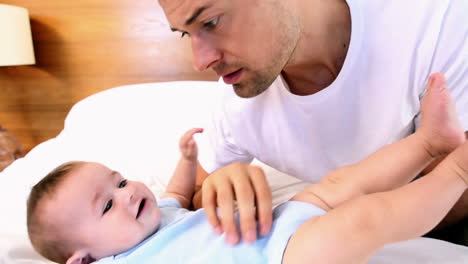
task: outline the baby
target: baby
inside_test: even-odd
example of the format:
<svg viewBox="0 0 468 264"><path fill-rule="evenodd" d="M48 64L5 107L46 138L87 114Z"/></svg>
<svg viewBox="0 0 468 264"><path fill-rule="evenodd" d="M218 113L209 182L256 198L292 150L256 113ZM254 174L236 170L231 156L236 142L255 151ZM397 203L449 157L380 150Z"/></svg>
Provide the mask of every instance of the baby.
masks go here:
<svg viewBox="0 0 468 264"><path fill-rule="evenodd" d="M71 162L59 166L33 187L28 202L28 232L33 245L40 254L55 262L71 264L98 262L103 263L330 263L366 263L371 254L386 244L418 237L430 230L440 221L468 187L468 145L455 113L454 108L442 74L433 74L428 82L426 94L421 102L422 114L421 126L415 133L400 141L386 146L359 163L341 168L331 172L320 181L274 209L272 230L268 235L262 236L251 244L243 243L233 246L227 244L223 236L218 236L209 223L203 209L192 211L187 210L194 191L197 159L197 147L192 137L202 129L189 130L180 140L181 158L162 198L158 201L144 184L127 180L119 173L97 163L81 162ZM451 153L431 173L410 183L429 163L441 155Z"/></svg>

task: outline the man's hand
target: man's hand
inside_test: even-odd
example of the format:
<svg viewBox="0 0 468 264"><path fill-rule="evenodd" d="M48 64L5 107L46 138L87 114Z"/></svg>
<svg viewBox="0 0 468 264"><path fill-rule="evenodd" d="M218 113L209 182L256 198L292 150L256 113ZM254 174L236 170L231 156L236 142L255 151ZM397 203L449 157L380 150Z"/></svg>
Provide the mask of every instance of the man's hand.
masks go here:
<svg viewBox="0 0 468 264"><path fill-rule="evenodd" d="M259 225L259 233L266 236L270 231L272 223L272 198L270 189L262 169L258 167L240 163L233 163L210 174L203 183L202 190L202 203L209 221L214 228L216 233L220 234L224 232L228 243L235 246L239 241L239 236L234 215L234 200L237 200L242 238L244 242L251 243L255 241L257 237L256 217L258 219ZM219 219L216 210L219 206L220 214Z"/></svg>

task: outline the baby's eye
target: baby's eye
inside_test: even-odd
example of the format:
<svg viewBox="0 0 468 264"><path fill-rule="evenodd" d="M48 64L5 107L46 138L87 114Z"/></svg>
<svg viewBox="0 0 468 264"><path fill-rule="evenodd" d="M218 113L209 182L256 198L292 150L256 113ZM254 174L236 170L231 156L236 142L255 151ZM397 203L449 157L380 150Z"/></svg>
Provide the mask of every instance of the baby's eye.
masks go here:
<svg viewBox="0 0 468 264"><path fill-rule="evenodd" d="M107 212L112 208L112 204L113 204L112 200L109 200L106 204L105 209L104 207L103 215Z"/></svg>
<svg viewBox="0 0 468 264"><path fill-rule="evenodd" d="M186 36L190 37L190 34L187 32L182 32L181 37L182 39L185 35Z"/></svg>
<svg viewBox="0 0 468 264"><path fill-rule="evenodd" d="M127 180L125 179L123 180L119 183L118 188L124 188L127 184Z"/></svg>

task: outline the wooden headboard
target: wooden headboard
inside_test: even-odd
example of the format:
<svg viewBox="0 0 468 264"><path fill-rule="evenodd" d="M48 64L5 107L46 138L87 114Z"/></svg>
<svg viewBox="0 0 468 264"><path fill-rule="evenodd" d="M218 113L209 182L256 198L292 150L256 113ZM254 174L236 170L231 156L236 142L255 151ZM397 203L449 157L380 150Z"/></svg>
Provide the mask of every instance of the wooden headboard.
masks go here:
<svg viewBox="0 0 468 264"><path fill-rule="evenodd" d="M195 72L192 65L189 40L181 40L179 35L171 31L157 0L76 0L72 1L54 0L3 0L2 3L24 7L29 10L37 65L13 67L0 67L0 124L7 129L29 150L39 143L57 135L63 127L64 118L74 103L94 93L116 86L136 83L181 80L216 80L213 72L201 73Z"/></svg>

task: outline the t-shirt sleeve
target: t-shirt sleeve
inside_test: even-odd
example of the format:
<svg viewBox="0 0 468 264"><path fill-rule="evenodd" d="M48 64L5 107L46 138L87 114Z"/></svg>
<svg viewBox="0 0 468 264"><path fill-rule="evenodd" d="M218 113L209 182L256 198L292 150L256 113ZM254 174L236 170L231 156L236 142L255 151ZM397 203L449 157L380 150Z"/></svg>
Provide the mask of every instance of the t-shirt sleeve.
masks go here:
<svg viewBox="0 0 468 264"><path fill-rule="evenodd" d="M181 204L180 203L177 199L173 198L163 198L158 201L158 207L161 208L182 208Z"/></svg>
<svg viewBox="0 0 468 264"><path fill-rule="evenodd" d="M253 156L241 147L236 141L232 134L226 114L228 112L225 108L226 106L221 102L219 106L212 113L212 115L209 121L204 127L204 132L197 139L197 143L199 147L199 154L198 158L201 165L209 174L216 170L235 162L249 163L253 160ZM229 113L229 118L236 118L234 113Z"/></svg>
<svg viewBox="0 0 468 264"><path fill-rule="evenodd" d="M462 126L468 132L468 22L467 18L468 10L468 1L450 1L441 25L432 63L429 73L440 72L444 74L447 80L447 86L456 105L456 110ZM420 117L417 117L417 123L419 126Z"/></svg>
<svg viewBox="0 0 468 264"><path fill-rule="evenodd" d="M440 37L436 50L434 62L434 71L439 71L445 74L447 81L447 87L450 89L452 97L456 105L456 109L462 125L466 132L468 129L468 22L467 18L468 10L468 1L451 1L445 14L443 23L441 28Z"/></svg>

